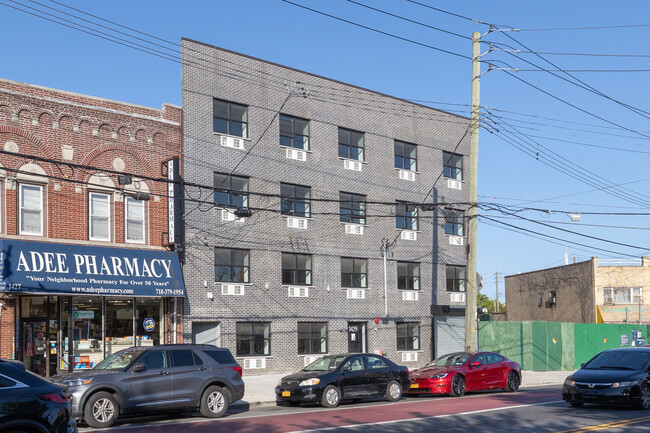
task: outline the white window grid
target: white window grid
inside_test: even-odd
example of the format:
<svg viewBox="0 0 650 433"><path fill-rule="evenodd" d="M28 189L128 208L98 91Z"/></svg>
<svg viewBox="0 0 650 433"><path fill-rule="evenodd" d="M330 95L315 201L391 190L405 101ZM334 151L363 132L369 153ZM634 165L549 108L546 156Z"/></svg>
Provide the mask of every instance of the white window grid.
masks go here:
<svg viewBox="0 0 650 433"><path fill-rule="evenodd" d="M19 184L19 230L20 234L34 235L43 236L43 228L44 224L43 211L43 185L25 184ZM24 213L28 213L26 212L36 213L36 212L40 214L39 230L35 231L30 231L23 228L24 220ZM25 191L29 189L34 190L34 189L38 190L38 197L35 201L36 203L25 203L25 198L26 196Z"/></svg>
<svg viewBox="0 0 650 433"><path fill-rule="evenodd" d="M88 234L90 240L111 241L111 195L106 193L93 192L89 192L88 199L88 212L89 224L88 228L89 232ZM99 222L100 219L106 221L106 236L93 236L93 230L94 224ZM93 209L93 200L96 199L102 198L106 200L106 208L105 213L96 213Z"/></svg>

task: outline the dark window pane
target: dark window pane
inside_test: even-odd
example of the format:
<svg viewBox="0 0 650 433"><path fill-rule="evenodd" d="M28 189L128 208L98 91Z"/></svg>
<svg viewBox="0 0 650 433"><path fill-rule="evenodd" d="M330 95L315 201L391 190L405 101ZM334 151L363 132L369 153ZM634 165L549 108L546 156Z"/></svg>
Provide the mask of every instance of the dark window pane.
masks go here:
<svg viewBox="0 0 650 433"><path fill-rule="evenodd" d="M217 118L213 118L213 131L219 133L224 134L228 134L228 121L224 119Z"/></svg>
<svg viewBox="0 0 650 433"><path fill-rule="evenodd" d="M194 361L193 354L191 350L171 350L170 352L172 360L172 367L177 367L194 366Z"/></svg>
<svg viewBox="0 0 650 433"><path fill-rule="evenodd" d="M214 100L213 103L213 116L216 117L224 119L229 119L229 103L222 101L218 100Z"/></svg>

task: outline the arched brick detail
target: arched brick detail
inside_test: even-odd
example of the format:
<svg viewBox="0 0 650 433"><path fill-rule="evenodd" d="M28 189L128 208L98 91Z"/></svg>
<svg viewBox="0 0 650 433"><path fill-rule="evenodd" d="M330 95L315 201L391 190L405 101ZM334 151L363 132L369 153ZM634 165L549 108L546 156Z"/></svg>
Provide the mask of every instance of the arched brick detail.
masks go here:
<svg viewBox="0 0 650 433"><path fill-rule="evenodd" d="M159 131L157 131L153 133L153 143L156 145L160 146L164 146L167 142L165 134Z"/></svg>
<svg viewBox="0 0 650 433"><path fill-rule="evenodd" d="M40 124L43 124L46 118L49 117L49 121L47 124L51 127L53 122L55 121L55 115L49 110L40 110L38 113L36 118L37 118Z"/></svg>
<svg viewBox="0 0 650 433"><path fill-rule="evenodd" d="M42 153L44 158L55 159L52 154L48 147L44 145L40 139L33 133L22 128L18 126L12 126L4 125L0 124L0 134L5 133L9 133L17 135L22 137L34 144ZM36 161L42 164L48 164L38 161Z"/></svg>

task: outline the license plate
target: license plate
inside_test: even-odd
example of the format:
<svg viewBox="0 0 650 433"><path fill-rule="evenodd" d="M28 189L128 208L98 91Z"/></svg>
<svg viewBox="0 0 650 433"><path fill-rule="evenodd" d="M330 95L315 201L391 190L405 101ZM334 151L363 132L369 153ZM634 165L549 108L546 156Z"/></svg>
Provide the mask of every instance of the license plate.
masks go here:
<svg viewBox="0 0 650 433"><path fill-rule="evenodd" d="M411 384L411 386L409 387L414 388L419 388L419 384Z"/></svg>
<svg viewBox="0 0 650 433"><path fill-rule="evenodd" d="M290 397L290 391L283 391L282 393L282 397Z"/></svg>

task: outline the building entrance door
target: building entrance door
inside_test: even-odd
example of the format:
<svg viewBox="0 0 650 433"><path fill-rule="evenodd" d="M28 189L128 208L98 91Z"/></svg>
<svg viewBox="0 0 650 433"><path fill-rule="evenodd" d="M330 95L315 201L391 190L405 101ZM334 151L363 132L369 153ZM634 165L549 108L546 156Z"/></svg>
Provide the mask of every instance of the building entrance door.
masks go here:
<svg viewBox="0 0 650 433"><path fill-rule="evenodd" d="M366 352L366 324L363 322L348 322L348 353L361 353Z"/></svg>
<svg viewBox="0 0 650 433"><path fill-rule="evenodd" d="M48 367L49 355L48 344L47 321L44 319L22 319L23 343L23 359L26 369L38 374L44 376L48 373Z"/></svg>

